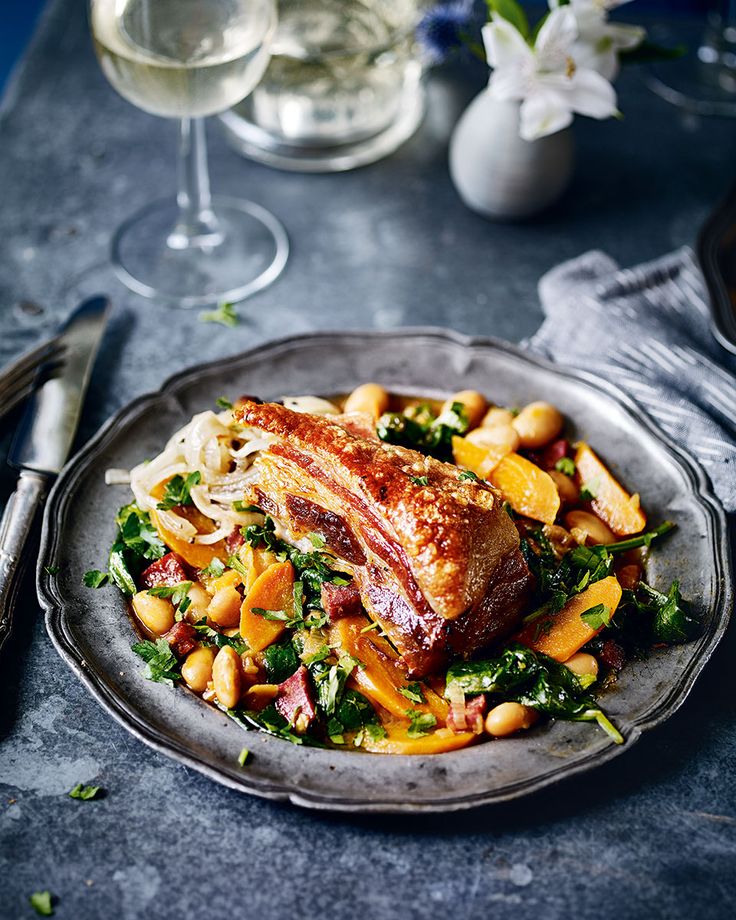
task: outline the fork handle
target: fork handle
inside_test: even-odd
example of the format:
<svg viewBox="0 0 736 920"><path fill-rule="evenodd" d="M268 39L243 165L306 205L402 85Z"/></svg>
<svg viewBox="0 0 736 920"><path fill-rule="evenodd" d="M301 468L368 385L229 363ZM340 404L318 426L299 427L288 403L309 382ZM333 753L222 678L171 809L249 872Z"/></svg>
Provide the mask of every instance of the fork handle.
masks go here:
<svg viewBox="0 0 736 920"><path fill-rule="evenodd" d="M11 495L0 522L0 650L11 632L13 606L19 571L25 560L23 551L33 526L38 509L45 498L49 480L44 474L23 470L20 475L15 492Z"/></svg>

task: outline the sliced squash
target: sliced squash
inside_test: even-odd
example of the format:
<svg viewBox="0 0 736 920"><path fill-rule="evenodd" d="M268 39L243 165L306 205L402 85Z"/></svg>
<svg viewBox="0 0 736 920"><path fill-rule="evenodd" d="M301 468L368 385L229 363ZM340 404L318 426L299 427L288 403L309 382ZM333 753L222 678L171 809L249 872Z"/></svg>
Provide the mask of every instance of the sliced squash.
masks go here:
<svg viewBox="0 0 736 920"><path fill-rule="evenodd" d="M481 446L472 442L466 438L458 436L452 436L453 457L456 464L474 473L482 479L487 479L493 470L508 452L503 446Z"/></svg>
<svg viewBox="0 0 736 920"><path fill-rule="evenodd" d="M446 728L441 728L417 738L409 738L406 734L406 726L399 730L389 729L387 737L376 739L365 737L362 742L362 747L371 753L414 755L422 755L437 754L460 749L472 744L479 736L471 732L464 732L456 733Z"/></svg>
<svg viewBox="0 0 736 920"><path fill-rule="evenodd" d="M619 483L590 447L582 441L577 446L575 461L581 487L585 487L593 495L591 506L595 512L617 536L627 536L639 533L646 527L646 517L641 508L638 494L630 495Z"/></svg>
<svg viewBox="0 0 736 920"><path fill-rule="evenodd" d="M560 508L560 496L554 480L543 470L524 457L516 453L511 453L504 457L490 474L489 480L499 490L515 512L546 524L553 524Z"/></svg>
<svg viewBox="0 0 736 920"><path fill-rule="evenodd" d="M592 584L584 591L570 599L558 613L528 623L514 638L519 642L560 662L564 662L602 630L603 626L594 628L582 619L581 615L600 604L615 612L622 595L621 587L615 576L609 576Z"/></svg>
<svg viewBox="0 0 736 920"><path fill-rule="evenodd" d="M289 561L273 563L256 578L242 603L239 633L252 652L262 651L279 638L287 628L282 620L269 620L258 614L253 612L253 607L271 611L283 611L290 619L294 614L294 569Z"/></svg>
<svg viewBox="0 0 736 920"><path fill-rule="evenodd" d="M372 631L367 633L361 632L369 622L362 616L341 617L329 629L329 643L358 659L364 667L355 668L351 676L351 681L368 699L399 718L406 718L407 709L415 709L421 712L432 712L440 726L445 724L449 704L430 687L422 684L422 690L426 703L417 703L398 692L413 681L407 674L406 667L390 644Z"/></svg>
<svg viewBox="0 0 736 920"><path fill-rule="evenodd" d="M206 568L216 557L223 559L227 556L223 540L212 544L189 543L164 527L156 510L152 510L150 514L151 520L163 542L189 565L196 569ZM196 527L198 532L204 534L213 532L214 522L193 507L177 509L177 513L188 520Z"/></svg>

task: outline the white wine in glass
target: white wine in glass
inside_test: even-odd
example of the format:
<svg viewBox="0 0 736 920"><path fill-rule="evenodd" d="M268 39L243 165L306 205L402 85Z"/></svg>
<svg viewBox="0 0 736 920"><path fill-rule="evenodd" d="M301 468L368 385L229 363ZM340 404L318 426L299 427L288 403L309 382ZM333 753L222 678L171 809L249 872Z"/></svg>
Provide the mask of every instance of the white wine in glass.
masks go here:
<svg viewBox="0 0 736 920"><path fill-rule="evenodd" d="M226 110L249 94L261 78L267 66L276 23L275 0L90 0L90 16L94 45L103 73L118 92L136 106L155 115L181 119L179 187L177 198L154 203L126 221L113 237L113 262L124 283L139 293L189 307L225 300L240 300L271 282L282 271L288 252L288 240L279 222L260 206L235 198L210 198L203 117Z"/></svg>

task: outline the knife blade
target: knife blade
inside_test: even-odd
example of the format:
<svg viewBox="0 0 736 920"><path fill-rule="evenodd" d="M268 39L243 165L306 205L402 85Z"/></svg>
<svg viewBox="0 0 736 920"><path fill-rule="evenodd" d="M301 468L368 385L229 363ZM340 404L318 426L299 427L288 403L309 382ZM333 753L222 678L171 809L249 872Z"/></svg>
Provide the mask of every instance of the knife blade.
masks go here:
<svg viewBox="0 0 736 920"><path fill-rule="evenodd" d="M21 471L15 492L11 495L0 522L0 649L10 633L14 592L20 567L25 560L23 550L30 534L39 508L43 502L50 483L64 465L73 444L90 375L106 324L110 306L106 297L98 296L87 300L78 307L58 332L65 348L62 366L34 392L27 406L11 447L8 462Z"/></svg>

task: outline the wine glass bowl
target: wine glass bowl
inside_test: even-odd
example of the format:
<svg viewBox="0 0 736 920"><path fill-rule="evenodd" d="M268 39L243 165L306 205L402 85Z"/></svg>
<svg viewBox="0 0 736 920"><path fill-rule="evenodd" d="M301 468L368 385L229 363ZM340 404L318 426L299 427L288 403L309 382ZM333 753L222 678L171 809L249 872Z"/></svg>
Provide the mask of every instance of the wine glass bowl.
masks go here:
<svg viewBox="0 0 736 920"><path fill-rule="evenodd" d="M288 239L278 220L258 205L237 199L210 196L203 117L224 111L247 96L258 83L267 66L276 25L275 0L90 0L90 20L95 50L103 73L121 96L149 114L181 119L178 195L150 205L124 223L113 236L112 257L117 274L132 289L145 296L156 297L186 308L226 300L239 300L272 282L282 270L288 253Z"/></svg>

